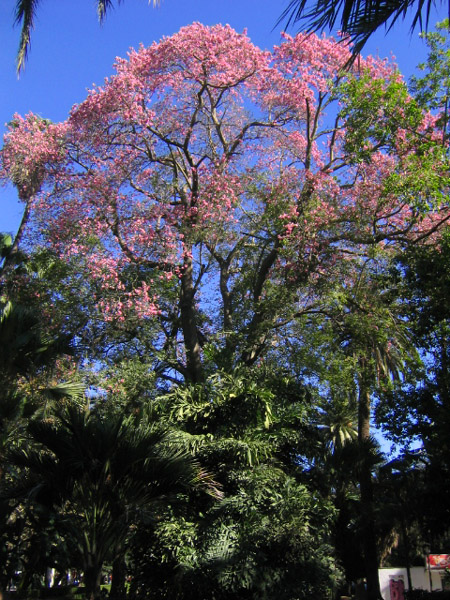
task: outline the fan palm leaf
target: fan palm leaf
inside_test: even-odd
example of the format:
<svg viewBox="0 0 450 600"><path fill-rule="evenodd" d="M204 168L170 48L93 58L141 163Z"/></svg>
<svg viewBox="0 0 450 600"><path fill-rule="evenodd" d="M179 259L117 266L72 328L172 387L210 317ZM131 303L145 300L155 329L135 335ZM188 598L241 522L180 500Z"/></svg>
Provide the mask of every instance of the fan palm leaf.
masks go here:
<svg viewBox="0 0 450 600"><path fill-rule="evenodd" d="M0 372L4 379L13 379L19 376L27 375L35 369L50 363L60 354L72 354L70 336L62 334L58 335L51 335L44 331L40 315L32 308L8 300L0 304Z"/></svg>
<svg viewBox="0 0 450 600"><path fill-rule="evenodd" d="M78 550L81 564L90 581L88 586L92 599L98 595L98 575L104 561L108 558L114 560L123 547L131 526L142 512L153 515L157 504L193 488L200 488L218 499L222 495L210 473L204 470L192 456L170 440L165 430L154 426L133 426L119 415L107 418L69 406L57 412L52 419L32 421L27 428L32 443L10 450L6 460L17 469L16 478L4 486L3 497L46 507L58 512L61 529L70 533L70 538Z"/></svg>
<svg viewBox="0 0 450 600"><path fill-rule="evenodd" d="M358 434L357 429L357 404L354 398L345 396L333 397L331 401L323 406L323 411L320 417L319 424L324 436L326 445L334 452L340 449L346 444L357 439Z"/></svg>

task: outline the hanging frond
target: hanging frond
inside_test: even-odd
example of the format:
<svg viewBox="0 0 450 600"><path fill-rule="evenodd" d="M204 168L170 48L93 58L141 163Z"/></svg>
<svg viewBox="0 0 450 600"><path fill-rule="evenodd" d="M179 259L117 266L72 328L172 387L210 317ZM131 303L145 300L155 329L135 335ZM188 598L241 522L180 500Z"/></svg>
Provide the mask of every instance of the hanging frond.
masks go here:
<svg viewBox="0 0 450 600"><path fill-rule="evenodd" d="M15 17L14 21L16 25L22 25L18 53L16 58L17 68L17 72L20 73L24 67L29 54L31 43L31 33L34 27L37 10L40 0L17 0L15 11ZM97 13L99 21L103 22L109 10L113 8L114 4L113 0L98 0L97 5ZM153 6L158 6L161 0L149 0L149 4L153 2ZM118 0L119 5L122 0Z"/></svg>
<svg viewBox="0 0 450 600"><path fill-rule="evenodd" d="M403 20L408 16L412 16L411 27L411 33L418 27L428 29L431 12L436 3L432 0L300 0L291 0L276 24L285 23L286 28L297 24L308 31L322 31L328 29L332 30L336 28L350 36L354 44L353 53L358 54L376 30L383 26L388 32L398 20ZM450 1L447 8L450 16Z"/></svg>
<svg viewBox="0 0 450 600"><path fill-rule="evenodd" d="M22 27L18 52L16 62L17 60L17 72L19 73L23 68L30 49L31 39L31 32L34 27L34 22L36 14L36 10L40 0L18 0L15 13L15 24L19 24L22 23Z"/></svg>

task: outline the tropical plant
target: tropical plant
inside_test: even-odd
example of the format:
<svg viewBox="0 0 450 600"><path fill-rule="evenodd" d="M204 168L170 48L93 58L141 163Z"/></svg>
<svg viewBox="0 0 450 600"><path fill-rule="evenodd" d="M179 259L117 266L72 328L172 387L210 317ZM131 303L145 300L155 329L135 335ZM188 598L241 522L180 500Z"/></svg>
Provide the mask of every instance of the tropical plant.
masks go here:
<svg viewBox="0 0 450 600"><path fill-rule="evenodd" d="M430 247L413 249L399 257L395 278L402 300L403 319L408 323L423 359L422 364L408 370L403 387L386 394L377 408L376 415L387 436L402 448L406 454L416 447L416 458L423 482L421 497L415 501L422 511L420 522L423 538L438 549L445 545L450 527L450 516L444 501L447 492L450 488L450 457L446 440L446 432L448 428L448 402L450 386L449 323L448 287L450 282L448 265L449 239L446 232L439 248Z"/></svg>
<svg viewBox="0 0 450 600"><path fill-rule="evenodd" d="M377 598L372 469L376 465L369 435L373 399L391 391L409 357L407 323L399 319L395 292L386 287L384 277L394 255L412 245L439 244L448 218L449 157L440 122L411 97L395 67L371 57L344 71L351 57L349 46L312 35L289 36L271 53L263 52L229 27L193 25L117 63L117 74L74 109L66 122L57 125L31 115L12 122L1 155L1 176L18 184L19 195L33 210L22 238L37 255L53 257L57 268L42 306L56 307L62 331L76 332L85 352L84 368L91 360L90 391L97 394L97 412L83 421L82 431L115 425L126 415L126 440L143 430L138 418L164 420L172 427L171 442L196 456L221 481L228 498L220 509L192 491L180 506L161 507L162 521L141 524L151 544L144 560L165 562L158 589L168 594L167 580L190 582L190 589L243 598L270 595L277 580L280 594L324 593L316 577L326 562L338 494L342 531L356 494L363 535L355 534L369 559L370 600ZM95 535L81 516L90 500L74 479L51 508L73 526L69 537L78 543L94 596L99 565L108 557L122 562L128 541L142 582L146 564L136 558L145 541L129 536L130 524L146 517L139 498L115 541L94 560L78 534L89 540ZM313 468L320 452L355 454L352 473L360 476L358 484L342 479L336 487L316 485ZM335 409L335 425L329 422L328 450L311 401L320 396L320 407ZM51 435L74 442L66 413L58 421L33 424L30 429L50 427ZM100 496L106 520L124 513L125 491L113 506ZM345 414L348 400L359 405L358 444L352 443L354 421ZM270 569L266 557L283 547L290 561ZM42 455L51 466L59 456L40 436ZM290 579L297 565L308 565L313 579ZM86 490L92 489L94 477L87 466L79 476ZM130 489L144 484L134 470L126 481ZM306 556L312 546L321 549L313 566ZM23 456L24 485L33 478ZM334 558L326 588L331 589L336 574ZM91 469L105 490L111 482ZM96 449L95 438L87 436L84 446ZM288 509L281 520L275 515L284 503ZM104 521L101 535L111 535ZM273 584L260 575L266 570Z"/></svg>
<svg viewBox="0 0 450 600"><path fill-rule="evenodd" d="M83 570L87 598L99 598L102 567L106 559L113 561L123 556L130 529L141 513L156 516L160 504L193 487L201 488L218 499L221 494L210 475L162 430L151 426L131 426L119 416L106 418L94 413L69 406L50 419L30 421L27 429L30 438L26 444L10 450L7 457L9 464L16 468L3 487L2 495L24 505L28 509L46 507L56 512L56 526L60 536L68 540L71 556L78 559L77 566Z"/></svg>
<svg viewBox="0 0 450 600"><path fill-rule="evenodd" d="M322 431L325 443L332 452L342 449L347 443L354 441L358 437L357 416L357 403L352 393L344 389L332 392L330 399L327 399L321 403L318 424Z"/></svg>
<svg viewBox="0 0 450 600"><path fill-rule="evenodd" d="M404 323L396 312L395 302L390 301L389 293L380 294L380 278L375 277L371 282L363 272L348 297L347 305L338 324L340 331L340 343L355 359L355 378L358 390L358 438L362 451L371 438L372 398L380 386L388 387L391 381L399 381L407 360L416 358L416 350ZM374 508L374 495L370 462L364 461L359 472L360 477L359 482L361 509L364 515L362 536L369 598L381 597L378 580L379 561L376 540Z"/></svg>
<svg viewBox="0 0 450 600"><path fill-rule="evenodd" d="M412 76L410 83L410 88L414 96L421 106L426 106L437 114L438 122L442 131L442 140L445 145L448 135L450 88L449 34L449 18L436 25L437 31L421 34L429 49L427 61L418 65L418 69L422 72L423 76Z"/></svg>
<svg viewBox="0 0 450 600"><path fill-rule="evenodd" d="M239 598L255 599L276 597L286 599L301 597L307 594L321 596L336 588L341 575L330 542L330 534L335 514L332 504L304 482L303 460L310 448L308 421L310 398L304 387L290 377L262 368L239 368L233 373L219 372L210 376L203 386L189 386L164 395L157 401L166 418L178 428L177 437L192 450L203 464L214 467L217 478L222 484L225 497L219 505L207 506L196 497L189 498L184 506L168 510L168 520L145 527L135 536L131 547L133 580L132 591L138 598L150 598L155 594L162 598L206 599L229 600ZM149 532L155 543L148 544Z"/></svg>

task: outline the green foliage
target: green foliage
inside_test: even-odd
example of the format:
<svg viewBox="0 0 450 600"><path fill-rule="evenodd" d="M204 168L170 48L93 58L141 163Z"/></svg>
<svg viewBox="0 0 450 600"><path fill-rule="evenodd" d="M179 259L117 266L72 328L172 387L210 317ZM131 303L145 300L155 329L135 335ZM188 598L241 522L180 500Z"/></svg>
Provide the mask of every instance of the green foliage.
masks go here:
<svg viewBox="0 0 450 600"><path fill-rule="evenodd" d="M448 402L450 386L449 365L449 316L448 291L450 283L448 264L449 248L449 237L446 231L438 246L431 245L412 249L400 256L393 277L402 301L403 319L407 322L423 360L422 364L410 365L401 387L386 394L377 408L376 417L388 437L404 449L405 463L409 479L416 481L415 488L411 493L416 511L408 512L410 523L419 538L433 544L434 552L439 552L448 543L450 527L450 516L445 500L450 488L450 456L448 450L449 407ZM410 447L419 447L414 453Z"/></svg>
<svg viewBox="0 0 450 600"><path fill-rule="evenodd" d="M422 77L411 77L410 87L419 105L435 111L438 116L438 122L442 129L443 142L447 139L448 132L450 84L450 52L448 35L449 29L449 21L448 18L437 24L437 31L427 33L422 35L429 48L429 54L426 62L419 65L418 68L425 73Z"/></svg>
<svg viewBox="0 0 450 600"><path fill-rule="evenodd" d="M214 470L224 492L224 499L219 505L207 505L192 496L184 507L166 511L169 521L164 518L151 528L154 544L148 547L149 533L135 536L132 543L132 562L135 575L133 593L140 597L181 598L185 599L278 598L292 599L309 595L322 595L335 586L340 576L329 541L334 512L332 505L302 483L301 453L306 451L311 442L307 438L306 424L310 410L309 397L304 388L288 377L278 375L269 369L240 369L232 373L219 372L209 377L204 386L189 386L161 396L158 409L178 428L174 435L195 453L201 462Z"/></svg>
<svg viewBox="0 0 450 600"><path fill-rule="evenodd" d="M416 98L411 100L407 86L399 75L387 83L382 79L374 79L370 73L348 78L337 87L336 94L343 106L339 115L345 120L348 130L345 143L347 152L355 164L371 162L374 150L393 154L396 149L399 159L397 170L384 180L384 197L388 198L392 196L403 198L410 205L416 207L422 216L446 203L449 183L446 146L436 144L436 133L430 125L428 131L423 124L423 107L440 109L440 124L443 129L443 143L446 139L448 93L446 79L449 66L444 63L447 54L436 46L444 43L444 38L436 33L425 36L433 48L428 63L421 67L430 71L423 79L413 79L412 87Z"/></svg>
<svg viewBox="0 0 450 600"><path fill-rule="evenodd" d="M319 425L322 429L326 445L332 450L342 449L344 445L356 439L358 434L357 427L357 405L356 398L342 390L339 395L335 392L328 401L324 400L320 407Z"/></svg>
<svg viewBox="0 0 450 600"><path fill-rule="evenodd" d="M325 594L337 584L340 575L334 560L331 546L327 543L333 512L332 506L278 469L267 465L260 465L252 469L242 469L240 474L235 473L233 483L235 490L217 507L190 518L173 516L170 524L164 523L153 530L155 545L148 545L149 533L144 531L133 540L133 547L135 579L133 583L137 597L151 597L157 589L160 598L208 599L213 598L281 598L292 599L309 595Z"/></svg>
<svg viewBox="0 0 450 600"><path fill-rule="evenodd" d="M431 440L441 427L446 414L445 402L448 395L449 380L447 375L449 323L448 290L450 281L447 257L449 253L449 236L447 231L443 236L439 247L429 246L413 249L399 257L397 267L393 274L402 302L403 319L407 321L417 346L423 357L423 362L410 365L403 387L395 395L387 394L377 412L379 419L396 442L408 444L413 440Z"/></svg>
<svg viewBox="0 0 450 600"><path fill-rule="evenodd" d="M228 321L217 310L216 298L203 298L193 311L203 374L190 386L185 359L178 283L145 264L128 264L117 276L126 293L146 281L161 298L161 312L154 321L131 314L124 320L106 321L95 306L104 293L97 283L82 276L82 256L63 264L55 254L39 249L30 257L14 251L12 236L0 236L1 281L0 330L0 376L4 387L0 401L0 476L2 488L0 531L0 584L4 585L17 569L25 571L24 588L47 566L78 567L88 572L88 590L98 595L98 574L104 562L125 565L132 576L131 595L137 599L230 600L291 600L328 597L337 591L343 575L347 581L367 575L361 557L366 551L367 522L376 526L376 548L385 555L396 536L404 545L414 533L416 551L427 530L443 545L447 537L438 531L450 525L445 499L450 492L450 458L448 446L450 381L449 294L450 234L444 234L438 245L409 247L392 266L386 248L371 248L362 259L349 239L348 255L330 276L307 282L304 273L268 276L277 259L288 261L280 215L286 210L288 189L267 191L271 180L261 175L248 192L256 202L271 204L261 217L250 209L243 219L257 220L261 236L236 243L225 240L210 250L218 264L230 315ZM446 38L439 33L426 36L432 52L423 78L413 80L414 100L399 76L387 82L362 74L338 85L335 92L342 106L338 119L346 122L347 174L380 151L384 157L396 148L397 170L384 181L384 195L399 198L415 209L412 219L425 219L430 210L448 201L447 137L448 55ZM374 405L379 423L395 442L423 441L424 448L417 459L387 465L369 431ZM424 105L437 112L444 144L437 143L422 121ZM209 275L207 261L200 260L197 276ZM94 234L86 243L98 244Z"/></svg>
<svg viewBox="0 0 450 600"><path fill-rule="evenodd" d="M88 594L99 595L99 576L102 566L107 559L113 560L123 552L128 535L140 512L153 516L163 498L183 492L195 486L200 487L219 498L220 493L210 475L205 471L160 428L148 426L137 427L131 426L119 416L106 418L71 406L45 421L33 420L28 427L30 438L27 444L9 451L7 460L15 469L3 487L2 496L23 503L34 515L43 510L55 512L55 523L59 536L68 540L73 565L84 570Z"/></svg>
<svg viewBox="0 0 450 600"><path fill-rule="evenodd" d="M345 82L339 84L335 93L343 107L339 115L345 120L347 129L346 142L346 149L349 154L354 157L355 162L370 162L374 148L387 151L392 150L396 146L399 127L405 128L410 142L417 142L416 131L420 125L423 117L422 111L417 104L408 98L408 90L400 75L387 82L383 79L375 79L370 71L356 76L351 76L346 78Z"/></svg>
<svg viewBox="0 0 450 600"><path fill-rule="evenodd" d="M304 28L309 31L322 31L328 29L334 29L345 32L351 37L353 44L352 50L355 58L375 32L382 27L388 31L400 20L404 20L406 16L412 17L411 26L411 34L418 25L428 28L431 11L434 4L431 0L416 2L409 0L399 0L388 2L381 2L377 0L365 0L356 2L352 0L337 1L333 0L317 0L311 4L304 0L290 0L289 4L278 21L287 20L287 27L292 23L305 23Z"/></svg>

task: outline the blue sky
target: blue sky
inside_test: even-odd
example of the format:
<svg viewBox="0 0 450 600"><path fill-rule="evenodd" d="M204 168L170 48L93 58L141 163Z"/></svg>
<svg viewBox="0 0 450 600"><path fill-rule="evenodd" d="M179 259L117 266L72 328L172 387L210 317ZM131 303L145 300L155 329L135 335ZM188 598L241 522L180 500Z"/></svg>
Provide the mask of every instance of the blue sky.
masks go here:
<svg viewBox="0 0 450 600"><path fill-rule="evenodd" d="M264 49L270 49L280 41L281 26L274 29L276 22L289 1L258 0L161 0L160 6L155 8L145 0L125 0L111 11L102 27L97 21L95 0L43 0L39 5L29 60L19 79L15 70L15 57L19 41L19 28L13 26L15 0L1 0L0 8L0 136L4 134L6 124L16 112L23 115L31 111L55 122L64 120L73 104L81 102L94 83L101 84L106 76L112 75L115 56L125 56L130 47L137 47L141 42L146 45L178 31L180 27L198 21L205 24L228 23L240 32L246 27L252 42ZM426 49L417 32L409 36L409 23L397 25L386 37L383 32L377 34L366 48L363 54L377 54L384 57L394 54L400 69L408 79L417 64L426 58ZM14 233L20 221L21 206L12 187L0 188L0 231Z"/></svg>

